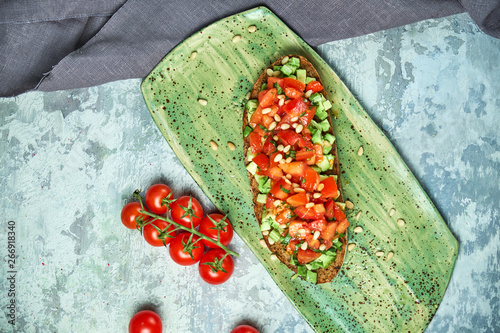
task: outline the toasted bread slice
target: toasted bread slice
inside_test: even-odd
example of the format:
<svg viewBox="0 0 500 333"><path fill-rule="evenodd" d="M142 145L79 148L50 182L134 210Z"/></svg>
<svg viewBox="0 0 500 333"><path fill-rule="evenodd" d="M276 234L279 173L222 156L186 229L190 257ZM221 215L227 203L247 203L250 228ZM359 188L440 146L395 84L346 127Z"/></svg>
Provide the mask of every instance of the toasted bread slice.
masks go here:
<svg viewBox="0 0 500 333"><path fill-rule="evenodd" d="M316 270L317 276L317 283L326 283L331 282L338 273L344 260L347 244L347 229L344 234L345 236L340 239L342 246L338 252L335 261L327 268L319 268ZM286 244L269 242L268 236L262 235L268 247L279 259L283 263L296 273L298 267L290 264L291 256L286 250ZM263 209L265 205L257 202L257 195L260 193L258 189L258 184L253 175L248 171L253 197L255 216L260 226L262 219ZM275 66L281 65L282 61L285 56L283 56L267 68L258 78L252 88L250 99L257 99L263 83L267 83L268 76L267 69L271 69ZM335 200L343 202L342 191L340 185L340 171L338 163L338 156L336 143L335 141L331 153L335 156L333 168L324 174L335 175L338 177L337 185L341 195ZM300 69L305 69L308 77L314 78L321 83L321 79L313 66L305 57L294 55L288 55L289 58L295 57L300 59ZM247 111L245 108L243 119L243 129L248 125ZM245 137L244 151L246 157L247 152L250 147L248 139ZM321 92L326 98L326 93L323 88ZM332 126L330 126L330 133L334 135ZM326 117L331 124L331 117ZM245 159L245 164L250 163Z"/></svg>

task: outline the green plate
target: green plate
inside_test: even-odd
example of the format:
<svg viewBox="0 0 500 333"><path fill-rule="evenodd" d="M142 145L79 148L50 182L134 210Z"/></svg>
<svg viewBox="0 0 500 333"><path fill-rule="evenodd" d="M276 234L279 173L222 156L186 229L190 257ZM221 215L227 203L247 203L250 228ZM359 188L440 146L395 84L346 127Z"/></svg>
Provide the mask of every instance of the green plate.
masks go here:
<svg viewBox="0 0 500 333"><path fill-rule="evenodd" d="M218 21L195 34L180 44L165 57L143 82L141 88L150 112L163 135L187 170L218 209L228 214L235 230L258 258L278 285L309 324L318 332L355 332L424 331L436 311L448 285L458 251L458 244L434 206L394 148L334 72L315 52L268 9L260 7ZM270 252L259 244L261 236L253 211L251 194L243 159L242 116L246 95L263 69L282 55L295 54L306 56L317 69L333 103L344 194L356 207L347 214L350 220L349 243L357 244L346 256L343 268L331 284L313 285L300 279L290 280L292 273L281 262L270 260ZM211 140L217 144L218 150L211 149ZM355 233L356 227L361 227L363 232ZM234 144L235 150L230 149L228 143ZM364 154L357 155L361 146ZM206 101L206 105L200 104L199 99Z"/></svg>

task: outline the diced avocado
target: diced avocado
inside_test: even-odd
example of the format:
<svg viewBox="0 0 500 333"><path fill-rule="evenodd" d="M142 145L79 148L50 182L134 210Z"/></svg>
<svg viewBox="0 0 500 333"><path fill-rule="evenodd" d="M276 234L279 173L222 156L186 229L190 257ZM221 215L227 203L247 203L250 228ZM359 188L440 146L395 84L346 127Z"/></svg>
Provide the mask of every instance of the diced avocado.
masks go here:
<svg viewBox="0 0 500 333"><path fill-rule="evenodd" d="M244 130L243 133L244 137L248 137L248 136L253 130L253 128L251 126L247 125Z"/></svg>
<svg viewBox="0 0 500 333"><path fill-rule="evenodd" d="M323 172L320 167L319 167L316 165L312 165L312 167L311 165L312 169L318 173L319 173Z"/></svg>
<svg viewBox="0 0 500 333"><path fill-rule="evenodd" d="M279 242L279 241L281 237L280 233L276 230L274 229L269 233L269 237L275 242Z"/></svg>
<svg viewBox="0 0 500 333"><path fill-rule="evenodd" d="M287 63L287 65L293 66L297 68L301 67L300 66L300 59L295 57L291 57Z"/></svg>
<svg viewBox="0 0 500 333"><path fill-rule="evenodd" d="M327 132L330 128L330 124L328 120L329 119L325 119L319 123L318 124L323 132Z"/></svg>
<svg viewBox="0 0 500 333"><path fill-rule="evenodd" d="M305 81L306 85L311 82L314 81L316 81L316 79L311 77L306 77L306 83Z"/></svg>
<svg viewBox="0 0 500 333"><path fill-rule="evenodd" d="M268 195L260 193L262 194L258 194L256 200L257 202L262 204L266 204L267 198L267 196Z"/></svg>
<svg viewBox="0 0 500 333"><path fill-rule="evenodd" d="M293 66L288 64L283 65L281 69L281 72L285 75L291 75L296 72L296 67Z"/></svg>
<svg viewBox="0 0 500 333"><path fill-rule="evenodd" d="M318 103L320 104L316 105L316 111L315 115L318 119L323 120L327 118L328 117L328 113L325 108L324 108L322 103Z"/></svg>
<svg viewBox="0 0 500 333"><path fill-rule="evenodd" d="M297 69L296 72L297 80L305 84L306 78L306 70L302 69Z"/></svg>
<svg viewBox="0 0 500 333"><path fill-rule="evenodd" d="M344 212L345 210L345 203L343 202L336 202L336 205L340 207Z"/></svg>
<svg viewBox="0 0 500 333"><path fill-rule="evenodd" d="M297 274L300 276L306 277L308 271L306 267L301 265L297 267Z"/></svg>
<svg viewBox="0 0 500 333"><path fill-rule="evenodd" d="M261 86L260 91L263 91L267 89L267 83L263 83Z"/></svg>
<svg viewBox="0 0 500 333"><path fill-rule="evenodd" d="M246 160L249 162L253 160L253 159L256 155L251 152L251 149L248 149L247 152Z"/></svg>
<svg viewBox="0 0 500 333"><path fill-rule="evenodd" d="M249 163L246 167L247 170L253 175L255 175L258 169L258 167L256 163L252 161L252 162Z"/></svg>
<svg viewBox="0 0 500 333"><path fill-rule="evenodd" d="M327 100L322 103L322 104L325 109L325 110L329 110L332 106L331 102L328 100Z"/></svg>
<svg viewBox="0 0 500 333"><path fill-rule="evenodd" d="M312 132L311 130L312 136L311 141L315 144L322 144L323 140L324 141L322 136L322 132L316 128L314 128Z"/></svg>
<svg viewBox="0 0 500 333"><path fill-rule="evenodd" d="M289 75L285 77L290 78L296 79L296 75Z"/></svg>
<svg viewBox="0 0 500 333"><path fill-rule="evenodd" d="M307 270L306 277L306 281L313 283L316 283L317 281L317 273L312 271Z"/></svg>
<svg viewBox="0 0 500 333"><path fill-rule="evenodd" d="M245 107L247 110L247 112L251 114L252 113L257 109L258 105L258 100L256 99L252 99L248 100L245 106Z"/></svg>
<svg viewBox="0 0 500 333"><path fill-rule="evenodd" d="M321 170L323 172L332 169L333 165L333 163L331 164L330 160L334 161L332 160L334 159L333 155L327 154L328 155L323 155L323 160L320 162L316 164Z"/></svg>
<svg viewBox="0 0 500 333"><path fill-rule="evenodd" d="M296 266L298 265L298 263L295 257L296 256L291 256L290 263L291 265ZM297 273L296 275L298 275Z"/></svg>
<svg viewBox="0 0 500 333"><path fill-rule="evenodd" d="M327 133L324 135L324 139L330 143L330 145L333 145L334 141L335 143L336 137L329 133Z"/></svg>
<svg viewBox="0 0 500 333"><path fill-rule="evenodd" d="M323 95L322 94L315 92L317 93L313 93L309 98L312 104L317 105L321 103Z"/></svg>
<svg viewBox="0 0 500 333"><path fill-rule="evenodd" d="M328 267L335 261L336 257L336 253L332 254L323 254L318 258L314 261L319 263L321 263L320 264L322 268L326 268Z"/></svg>
<svg viewBox="0 0 500 333"><path fill-rule="evenodd" d="M269 192L271 188L271 180L269 177L255 174L254 176L258 183L258 188L260 193L265 193L263 194L269 193Z"/></svg>
<svg viewBox="0 0 500 333"><path fill-rule="evenodd" d="M273 71L281 71L282 66L273 66Z"/></svg>
<svg viewBox="0 0 500 333"><path fill-rule="evenodd" d="M260 228L261 232L264 231L272 230L271 229L271 224L264 220L261 223Z"/></svg>

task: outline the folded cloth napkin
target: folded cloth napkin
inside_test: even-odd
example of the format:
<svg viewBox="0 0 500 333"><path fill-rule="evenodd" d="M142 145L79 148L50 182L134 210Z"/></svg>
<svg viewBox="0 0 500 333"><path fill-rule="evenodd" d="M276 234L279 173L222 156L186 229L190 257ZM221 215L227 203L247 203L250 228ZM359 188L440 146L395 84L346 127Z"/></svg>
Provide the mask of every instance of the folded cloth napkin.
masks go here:
<svg viewBox="0 0 500 333"><path fill-rule="evenodd" d="M0 96L12 96L30 90L50 91L92 86L120 79L145 77L164 56L177 44L200 29L221 18L262 5L270 9L307 42L313 46L330 41L353 37L431 18L437 18L467 11L480 27L489 34L500 39L500 0L382 0L376 1L354 0L349 1L339 0L326 1L322 0L275 0L271 1L237 0L192 1L182 0L109 0L79 1L57 0L48 1L24 0L3 0L0 4Z"/></svg>

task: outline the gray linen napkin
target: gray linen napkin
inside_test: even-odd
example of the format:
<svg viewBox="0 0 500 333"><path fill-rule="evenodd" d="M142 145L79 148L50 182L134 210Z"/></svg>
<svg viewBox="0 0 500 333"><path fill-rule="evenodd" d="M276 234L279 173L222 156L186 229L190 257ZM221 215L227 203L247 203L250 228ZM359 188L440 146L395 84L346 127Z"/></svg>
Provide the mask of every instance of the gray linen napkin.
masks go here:
<svg viewBox="0 0 500 333"><path fill-rule="evenodd" d="M156 0L105 0L81 1L53 0L49 2L32 0L2 0L0 4L0 96L13 96L32 89L50 91L92 86L120 79L145 77L164 56L181 41L205 26L227 16L262 5L269 8L307 42L313 46L330 41L353 37L431 18L436 18L468 11L479 27L492 36L500 38L500 0L439 0L381 0L377 1L355 0L348 1L340 0L329 1L319 0L298 1L294 0L255 1L251 0L216 1Z"/></svg>

